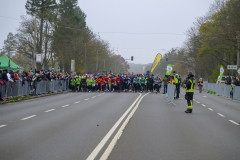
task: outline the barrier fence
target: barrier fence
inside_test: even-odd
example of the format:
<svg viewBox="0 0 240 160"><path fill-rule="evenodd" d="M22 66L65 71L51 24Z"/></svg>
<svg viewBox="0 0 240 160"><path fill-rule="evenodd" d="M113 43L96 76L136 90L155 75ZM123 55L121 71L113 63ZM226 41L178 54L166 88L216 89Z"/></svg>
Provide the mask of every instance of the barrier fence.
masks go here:
<svg viewBox="0 0 240 160"><path fill-rule="evenodd" d="M205 81L203 83L203 87L204 91L206 91L208 93L229 98L231 97L231 90L232 92L232 98L236 100L240 100L240 86L232 86L231 88L231 85L221 84L207 83L209 82Z"/></svg>
<svg viewBox="0 0 240 160"><path fill-rule="evenodd" d="M6 98L17 97L26 96L30 94L38 94L36 95L45 94L51 92L55 92L64 91L68 89L69 87L69 81L68 79L66 80L61 80L43 81L37 81L29 82L25 81L23 84L21 81L15 82L7 82L6 85L0 85L0 90L1 98Z"/></svg>
<svg viewBox="0 0 240 160"><path fill-rule="evenodd" d="M170 103L174 105L174 97L175 89L175 85L169 83L167 87L167 96L166 94L168 101L168 103Z"/></svg>

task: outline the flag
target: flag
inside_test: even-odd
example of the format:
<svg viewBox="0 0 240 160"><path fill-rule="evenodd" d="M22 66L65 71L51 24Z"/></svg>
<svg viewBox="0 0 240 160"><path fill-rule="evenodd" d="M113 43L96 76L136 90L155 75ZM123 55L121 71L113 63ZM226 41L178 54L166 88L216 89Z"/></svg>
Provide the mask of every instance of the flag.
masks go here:
<svg viewBox="0 0 240 160"><path fill-rule="evenodd" d="M222 77L224 72L223 66L221 66L220 69L220 77L219 84L221 84Z"/></svg>
<svg viewBox="0 0 240 160"><path fill-rule="evenodd" d="M172 65L170 64L168 64L167 68L166 75L170 75L172 70Z"/></svg>
<svg viewBox="0 0 240 160"><path fill-rule="evenodd" d="M155 68L159 62L161 60L162 56L161 54L157 54L154 61L150 72L153 72Z"/></svg>

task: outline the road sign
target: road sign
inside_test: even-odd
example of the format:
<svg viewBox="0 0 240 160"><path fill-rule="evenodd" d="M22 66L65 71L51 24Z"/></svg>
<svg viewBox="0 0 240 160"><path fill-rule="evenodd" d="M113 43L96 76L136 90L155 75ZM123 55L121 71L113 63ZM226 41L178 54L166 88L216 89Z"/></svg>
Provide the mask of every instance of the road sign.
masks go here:
<svg viewBox="0 0 240 160"><path fill-rule="evenodd" d="M230 70L237 70L237 65L227 65L227 69Z"/></svg>
<svg viewBox="0 0 240 160"><path fill-rule="evenodd" d="M38 63L42 63L43 61L42 54L36 54L36 62Z"/></svg>

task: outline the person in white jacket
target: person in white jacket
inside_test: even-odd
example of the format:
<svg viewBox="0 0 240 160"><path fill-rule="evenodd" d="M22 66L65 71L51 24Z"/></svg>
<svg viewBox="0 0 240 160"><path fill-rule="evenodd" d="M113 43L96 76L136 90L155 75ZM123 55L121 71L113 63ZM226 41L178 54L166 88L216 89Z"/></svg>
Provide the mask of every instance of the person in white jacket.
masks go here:
<svg viewBox="0 0 240 160"><path fill-rule="evenodd" d="M8 81L13 82L13 79L11 78L11 74L7 72ZM10 72L11 72L11 71L10 70Z"/></svg>

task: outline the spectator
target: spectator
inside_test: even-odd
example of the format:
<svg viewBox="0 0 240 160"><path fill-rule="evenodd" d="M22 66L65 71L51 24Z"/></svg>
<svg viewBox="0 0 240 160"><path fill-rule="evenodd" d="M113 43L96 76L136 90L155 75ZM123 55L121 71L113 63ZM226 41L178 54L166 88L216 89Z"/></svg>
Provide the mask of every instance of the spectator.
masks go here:
<svg viewBox="0 0 240 160"><path fill-rule="evenodd" d="M8 81L13 82L12 75L12 71L8 72L10 73L7 72L7 77Z"/></svg>
<svg viewBox="0 0 240 160"><path fill-rule="evenodd" d="M163 79L164 93L162 94L166 94L167 92L168 78L166 74L165 77Z"/></svg>
<svg viewBox="0 0 240 160"><path fill-rule="evenodd" d="M240 81L238 76L236 79L236 86L240 86Z"/></svg>

